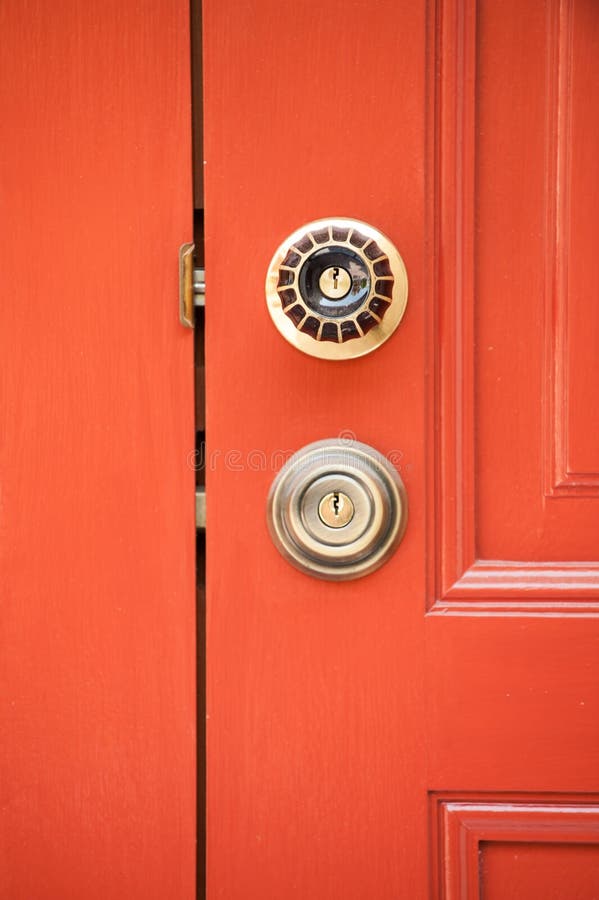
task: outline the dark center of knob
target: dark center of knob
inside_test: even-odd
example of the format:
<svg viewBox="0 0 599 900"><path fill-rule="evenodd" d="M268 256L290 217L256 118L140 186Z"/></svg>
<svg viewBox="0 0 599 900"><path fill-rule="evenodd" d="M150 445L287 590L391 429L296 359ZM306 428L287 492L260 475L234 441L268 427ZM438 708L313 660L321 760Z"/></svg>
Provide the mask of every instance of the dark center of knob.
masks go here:
<svg viewBox="0 0 599 900"><path fill-rule="evenodd" d="M346 296L352 286L352 279L347 269L337 266L331 266L324 270L321 275L319 281L319 286L320 290L325 297L336 300L341 299Z"/></svg>
<svg viewBox="0 0 599 900"><path fill-rule="evenodd" d="M317 250L306 259L299 274L299 292L305 304L313 311L324 317L331 318L342 318L352 314L366 302L370 293L371 280L367 264L358 254L349 248L332 246Z"/></svg>

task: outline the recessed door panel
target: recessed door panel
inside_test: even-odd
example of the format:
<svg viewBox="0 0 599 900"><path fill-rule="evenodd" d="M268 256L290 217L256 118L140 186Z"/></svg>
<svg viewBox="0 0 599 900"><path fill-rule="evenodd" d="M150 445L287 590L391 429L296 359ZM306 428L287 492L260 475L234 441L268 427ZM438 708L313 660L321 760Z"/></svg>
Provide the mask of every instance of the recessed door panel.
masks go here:
<svg viewBox="0 0 599 900"><path fill-rule="evenodd" d="M522 797L504 797L498 798L434 798L432 803L433 825L439 870L439 885L446 900L511 900L542 897L594 900L599 880L599 810L596 805L579 803L575 798L555 795L547 802L530 796L527 803Z"/></svg>

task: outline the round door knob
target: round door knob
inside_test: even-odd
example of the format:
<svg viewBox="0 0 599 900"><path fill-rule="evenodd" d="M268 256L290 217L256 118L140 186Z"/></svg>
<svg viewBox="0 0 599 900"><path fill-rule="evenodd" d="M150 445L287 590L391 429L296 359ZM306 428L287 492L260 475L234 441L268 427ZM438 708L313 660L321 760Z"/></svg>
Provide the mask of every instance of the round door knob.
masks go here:
<svg viewBox="0 0 599 900"><path fill-rule="evenodd" d="M366 575L380 567L392 554L402 539L407 523L407 497L401 477L387 459L371 447L356 441L334 439L315 442L298 451L283 467L274 480L268 499L268 525L275 546L289 562L305 573L327 580L350 580Z"/></svg>
<svg viewBox="0 0 599 900"><path fill-rule="evenodd" d="M277 328L289 342L307 354L327 359L346 359L364 355L379 346L393 333L405 312L408 290L407 273L401 256L390 240L378 230L363 222L346 218L329 218L308 223L287 238L273 256L266 279L266 293L269 312Z"/></svg>

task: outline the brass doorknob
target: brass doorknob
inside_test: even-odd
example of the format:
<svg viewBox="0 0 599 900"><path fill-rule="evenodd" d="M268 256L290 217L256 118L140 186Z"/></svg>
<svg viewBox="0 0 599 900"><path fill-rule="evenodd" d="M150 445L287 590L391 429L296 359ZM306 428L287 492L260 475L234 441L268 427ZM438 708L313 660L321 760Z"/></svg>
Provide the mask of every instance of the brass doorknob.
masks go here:
<svg viewBox="0 0 599 900"><path fill-rule="evenodd" d="M389 461L375 449L359 442L333 439L315 442L301 449L284 465L273 482L269 496L267 516L269 529L275 546L290 563L305 573L327 580L349 580L368 574L381 566L397 548L405 532L407 521L407 495L401 478Z"/></svg>
<svg viewBox="0 0 599 900"><path fill-rule="evenodd" d="M379 346L393 333L405 312L408 290L407 273L401 256L390 240L378 230L363 222L346 218L329 218L309 223L290 235L276 251L269 267L266 282L266 294L269 312L278 330L292 344L307 354L327 359L347 359L364 355Z"/></svg>

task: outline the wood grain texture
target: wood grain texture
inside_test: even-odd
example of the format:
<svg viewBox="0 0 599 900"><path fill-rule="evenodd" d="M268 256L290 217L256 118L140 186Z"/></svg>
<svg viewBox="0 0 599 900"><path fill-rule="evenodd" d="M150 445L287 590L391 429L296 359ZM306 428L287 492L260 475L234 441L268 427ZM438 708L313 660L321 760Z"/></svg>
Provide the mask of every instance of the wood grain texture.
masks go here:
<svg viewBox="0 0 599 900"><path fill-rule="evenodd" d="M566 386L555 414L568 421L570 454L589 454L597 433L594 396L599 388L599 367L588 365L589 341L584 335L597 329L592 284L597 265L588 213L581 215L580 200L590 194L597 176L591 168L564 163L559 181L549 184L551 161L558 152L574 160L599 138L598 116L585 116L585 128L580 123L580 104L599 108L599 81L587 67L596 44L597 12L586 0L567 2L498 5L489 3L479 5L476 77L478 92L476 155L476 232L472 244L476 256L475 354L476 497L476 559L596 563L599 528L599 502L574 495L546 498L543 477L550 449L544 438L544 415L552 382L546 377L545 354L546 298L555 295L547 259L569 278L557 302L568 305L568 321L561 326L561 341L567 346L566 355L557 352L555 366ZM563 210L556 239L547 207L559 207L565 195L569 213ZM570 107L578 110L577 127L566 127L559 117ZM574 241L564 219L573 215ZM533 55L528 50L535 34L538 52ZM498 158L508 162L499 171ZM584 10L589 26L580 21Z"/></svg>
<svg viewBox="0 0 599 900"><path fill-rule="evenodd" d="M505 9L494 3L445 4L436 52L440 76L436 116L438 284L437 323L431 338L440 376L434 387L437 480L436 494L431 497L432 540L439 548L430 597L435 611L465 609L475 601L511 611L532 601L551 612L553 603L567 603L595 614L599 589L596 536L599 532L599 506L596 501L591 461L597 430L593 413L598 383L596 364L589 364L596 316L592 287L596 265L588 206L596 177L594 167L573 164L597 141L597 118L582 115L584 103L598 103L594 48L598 18L589 3L566 0L550 3L513 4ZM576 474L566 454L586 454L588 472ZM540 51L532 57L528 50L533 35Z"/></svg>
<svg viewBox="0 0 599 900"><path fill-rule="evenodd" d="M426 646L426 703L428 775L430 790L516 791L599 793L599 637L596 617L574 617L561 610L549 615L523 615L521 611L490 613L427 616Z"/></svg>
<svg viewBox="0 0 599 900"><path fill-rule="evenodd" d="M599 198L599 175L595 161L599 152L599 132L596 115L589 115L588 110L597 108L599 88L599 21L592 3L587 0L562 0L559 6L558 40L552 74L555 85L555 146L554 183L546 194L556 209L550 209L550 223L554 230L555 252L548 254L552 290L548 291L548 370L545 383L549 386L548 408L552 415L549 421L548 446L551 466L549 492L558 496L596 496L599 485L599 430L589 426L589 419L596 419L599 370L597 343L599 336L599 316L597 304L589 301L599 292L599 262L594 251L594 220Z"/></svg>
<svg viewBox="0 0 599 900"><path fill-rule="evenodd" d="M196 210L203 209L204 205L203 176L203 124L204 120L203 109L203 64L202 41L202 0L191 0L190 8L191 12L191 37L192 71L193 132L193 168L194 206ZM196 247L201 251L196 238Z"/></svg>
<svg viewBox="0 0 599 900"><path fill-rule="evenodd" d="M560 841L559 831L553 844L545 841L524 843L507 841L499 843L489 842L481 844L480 865L481 869L480 882L481 892L472 896L486 900L511 900L515 897L542 897L546 900L596 900L599 881L599 845L596 840L592 843ZM570 835L566 832L566 838L571 840Z"/></svg>
<svg viewBox="0 0 599 900"><path fill-rule="evenodd" d="M594 803L585 804L555 796L551 802L531 798L526 802L511 802L505 798L481 797L477 801L441 800L433 813L438 817L439 895L445 900L510 900L542 897L551 900L595 900L599 878L599 807Z"/></svg>
<svg viewBox="0 0 599 900"><path fill-rule="evenodd" d="M1 628L0 672L2 817L0 894L4 900L66 900L70 898L190 898L195 896L194 631L194 545L193 474L185 459L193 444L193 336L180 327L177 316L177 248L191 236L189 37L187 4L177 0L92 4L64 1L3 2L0 12L2 83L2 233L0 517Z"/></svg>
<svg viewBox="0 0 599 900"><path fill-rule="evenodd" d="M592 497L548 498L544 478L546 326L547 172L549 60L560 34L560 5L546 2L383 2L376 4L304 4L297 12L268 0L243 5L207 0L204 8L206 113L207 400L208 898L231 900L409 898L443 897L430 847L428 792L530 795L545 806L572 791L575 805L595 804L599 789L599 618L597 614L597 510ZM346 363L329 363L301 355L278 336L265 309L264 280L272 252L300 224L325 215L352 215L377 225L396 242L406 262L411 287L407 313L397 333L375 354ZM274 551L265 524L265 501L274 473L287 455L307 442L348 432L395 457L409 495L410 519L403 545L385 567L361 581L338 584L315 581L290 568Z"/></svg>
<svg viewBox="0 0 599 900"><path fill-rule="evenodd" d="M208 556L208 897L244 900L306 900L417 897L426 874L426 845L407 839L416 829L422 835L426 820L424 773L413 765L424 750L420 717L422 674L418 653L422 629L421 566L424 536L423 497L423 143L425 7L421 4L388 2L347 4L341 0L291 6L268 0L242 4L209 0L204 4L206 267L210 288L206 309ZM399 451L413 512L401 549L388 565L364 581L342 584L318 582L290 568L268 538L265 518L267 490L284 455L316 439L336 436L346 429L385 452ZM373 223L397 242L410 273L411 298L400 329L377 353L363 359L333 364L307 357L280 339L265 308L264 282L271 256L285 236L304 223L326 215L350 215Z"/></svg>

